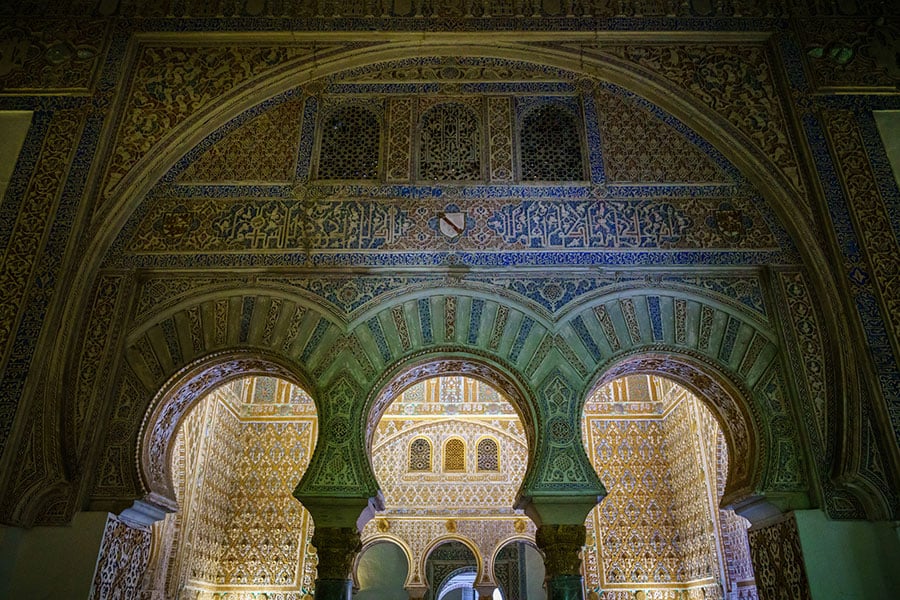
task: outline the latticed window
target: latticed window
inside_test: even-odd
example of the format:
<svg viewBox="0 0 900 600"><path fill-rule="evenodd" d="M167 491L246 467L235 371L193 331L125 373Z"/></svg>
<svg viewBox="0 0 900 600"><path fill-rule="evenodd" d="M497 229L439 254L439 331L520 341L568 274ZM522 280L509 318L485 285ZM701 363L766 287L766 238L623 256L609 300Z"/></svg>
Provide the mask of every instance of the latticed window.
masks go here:
<svg viewBox="0 0 900 600"><path fill-rule="evenodd" d="M377 174L380 137L380 128L378 119L372 111L362 106L343 106L334 110L326 116L322 126L321 148L318 167L318 177L322 179L375 179Z"/></svg>
<svg viewBox="0 0 900 600"><path fill-rule="evenodd" d="M562 107L550 103L535 108L523 118L520 134L521 175L523 180L546 181L582 180L584 176L581 139L574 115Z"/></svg>
<svg viewBox="0 0 900 600"><path fill-rule="evenodd" d="M444 471L465 471L465 444L462 440L454 438L447 441L444 447Z"/></svg>
<svg viewBox="0 0 900 600"><path fill-rule="evenodd" d="M488 438L484 438L477 443L477 471L499 471L499 446L495 440Z"/></svg>
<svg viewBox="0 0 900 600"><path fill-rule="evenodd" d="M419 152L419 178L431 181L448 181L477 180L481 178L481 136L478 115L471 109L459 103L446 103L432 107L422 116Z"/></svg>
<svg viewBox="0 0 900 600"><path fill-rule="evenodd" d="M411 443L409 448L408 471L431 471L431 461L432 449L431 444L426 438L416 438Z"/></svg>

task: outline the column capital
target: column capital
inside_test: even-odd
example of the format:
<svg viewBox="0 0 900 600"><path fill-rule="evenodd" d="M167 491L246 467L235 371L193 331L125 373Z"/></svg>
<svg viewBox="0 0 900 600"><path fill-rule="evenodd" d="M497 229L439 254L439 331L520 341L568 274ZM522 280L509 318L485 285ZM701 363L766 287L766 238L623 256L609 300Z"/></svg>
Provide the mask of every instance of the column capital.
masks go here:
<svg viewBox="0 0 900 600"><path fill-rule="evenodd" d="M311 542L316 548L318 557L317 580L348 580L356 555L361 550L360 532L354 527L316 527Z"/></svg>
<svg viewBox="0 0 900 600"><path fill-rule="evenodd" d="M581 577L581 552L586 540L586 529L584 525L561 524L547 524L538 526L535 537L536 545L543 551L547 578L552 579L561 576L576 576Z"/></svg>

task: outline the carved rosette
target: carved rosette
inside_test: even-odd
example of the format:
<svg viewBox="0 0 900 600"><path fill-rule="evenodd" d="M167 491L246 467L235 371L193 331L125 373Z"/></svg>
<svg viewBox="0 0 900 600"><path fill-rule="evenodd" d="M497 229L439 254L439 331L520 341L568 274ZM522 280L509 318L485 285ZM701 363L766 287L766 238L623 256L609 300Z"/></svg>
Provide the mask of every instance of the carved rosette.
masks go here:
<svg viewBox="0 0 900 600"><path fill-rule="evenodd" d="M318 556L317 573L317 580L343 580L348 579L356 556L361 549L360 534L355 527L316 527L311 543L316 547Z"/></svg>
<svg viewBox="0 0 900 600"><path fill-rule="evenodd" d="M551 580L563 576L581 576L581 558L580 554L586 541L586 529L584 525L557 525L549 524L538 526L536 533L535 540L538 547L543 553L547 579Z"/></svg>

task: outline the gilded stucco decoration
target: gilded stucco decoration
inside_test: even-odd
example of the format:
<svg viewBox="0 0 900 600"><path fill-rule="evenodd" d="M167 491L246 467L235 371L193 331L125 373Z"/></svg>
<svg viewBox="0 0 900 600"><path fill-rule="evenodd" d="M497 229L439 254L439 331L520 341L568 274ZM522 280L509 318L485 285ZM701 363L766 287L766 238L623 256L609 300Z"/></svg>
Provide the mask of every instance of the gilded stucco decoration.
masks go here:
<svg viewBox="0 0 900 600"><path fill-rule="evenodd" d="M719 509L727 470L728 453L716 418L689 391L671 381L648 375L635 375L615 380L596 390L586 402L582 424L585 447L609 494L587 517L587 544L584 552L586 588L619 600L631 599L638 590L654 600L689 598L757 598L747 539L748 522L728 510Z"/></svg>
<svg viewBox="0 0 900 600"><path fill-rule="evenodd" d="M517 412L501 392L486 384L466 376L453 375L427 379L411 386L394 398L381 415L373 432L371 449L372 465L384 497L385 508L364 529L362 539L368 545L380 539L389 539L400 544L413 559L406 581L408 585L425 585L426 555L444 539L464 540L475 548L480 568L478 582L493 583L492 558L508 539L515 536L533 539L535 525L513 506L527 466L528 452L525 431ZM425 470L407 468L408 448L417 440L427 440L435 454ZM484 439L492 440L497 446L501 468L495 471L478 469L477 444ZM452 455L448 466L448 445L452 453L454 443L463 451L461 456Z"/></svg>
<svg viewBox="0 0 900 600"><path fill-rule="evenodd" d="M308 464L318 437L318 420L312 399L299 388L278 378L261 377L239 379L214 390L194 407L179 428L170 465L179 509L152 529L159 548L143 588L153 598L166 598L187 593L208 599L226 593L231 597L250 600L262 593L284 600L299 600L312 590L315 573L315 549L311 547L313 530L309 513L291 495Z"/></svg>

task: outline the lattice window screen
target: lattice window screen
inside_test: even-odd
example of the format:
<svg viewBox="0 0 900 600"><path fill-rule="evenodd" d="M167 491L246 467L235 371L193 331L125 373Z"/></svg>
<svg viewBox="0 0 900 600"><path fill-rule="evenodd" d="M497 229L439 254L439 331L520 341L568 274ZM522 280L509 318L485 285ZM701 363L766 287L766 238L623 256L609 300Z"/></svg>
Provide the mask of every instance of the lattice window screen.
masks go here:
<svg viewBox="0 0 900 600"><path fill-rule="evenodd" d="M370 110L361 106L343 106L332 111L323 121L321 147L317 176L321 179L339 179L362 180L377 178L380 137L380 127L377 116Z"/></svg>
<svg viewBox="0 0 900 600"><path fill-rule="evenodd" d="M486 438L479 441L477 447L477 471L499 471L499 448L497 442L492 439Z"/></svg>
<svg viewBox="0 0 900 600"><path fill-rule="evenodd" d="M465 444L462 440L453 438L445 443L444 450L444 471L465 471Z"/></svg>
<svg viewBox="0 0 900 600"><path fill-rule="evenodd" d="M547 104L532 110L523 118L520 136L521 175L523 180L538 181L551 181L584 180L584 174L581 139L574 115L568 111L558 106Z"/></svg>
<svg viewBox="0 0 900 600"><path fill-rule="evenodd" d="M409 449L408 471L431 471L431 458L432 450L430 442L426 439L422 438L417 438L411 442Z"/></svg>
<svg viewBox="0 0 900 600"><path fill-rule="evenodd" d="M472 109L457 103L446 103L432 107L422 116L419 153L419 179L433 181L471 181L481 179L481 129L479 117Z"/></svg>

